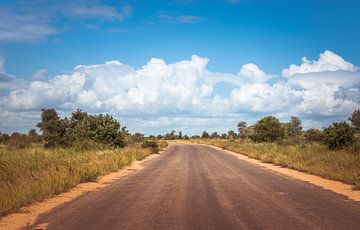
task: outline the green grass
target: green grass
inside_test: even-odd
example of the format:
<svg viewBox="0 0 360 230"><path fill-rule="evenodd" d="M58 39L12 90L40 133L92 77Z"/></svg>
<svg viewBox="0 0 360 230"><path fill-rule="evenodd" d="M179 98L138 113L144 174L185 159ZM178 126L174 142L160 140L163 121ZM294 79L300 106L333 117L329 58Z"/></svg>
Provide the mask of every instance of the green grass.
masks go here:
<svg viewBox="0 0 360 230"><path fill-rule="evenodd" d="M337 150L330 150L324 145L317 143L313 143L293 144L283 145L275 143L256 143L249 141L232 141L209 139L201 139L199 140L190 140L193 142L213 145L228 150L245 155L251 158L254 158L266 163L272 163L280 166L294 169L316 175L326 178L343 182L354 186L353 189L360 190L360 156L359 152L347 149Z"/></svg>
<svg viewBox="0 0 360 230"><path fill-rule="evenodd" d="M21 207L36 201L42 200L52 195L66 191L80 183L87 182L96 181L99 176L119 169L131 163L136 160L141 160L152 153L151 148L142 148L138 145L130 146L125 148L89 150L72 148L66 149L61 148L51 149L45 149L40 145L32 145L31 147L20 149L13 149L0 146L0 216L17 210ZM163 148L167 145L163 142L159 148Z"/></svg>

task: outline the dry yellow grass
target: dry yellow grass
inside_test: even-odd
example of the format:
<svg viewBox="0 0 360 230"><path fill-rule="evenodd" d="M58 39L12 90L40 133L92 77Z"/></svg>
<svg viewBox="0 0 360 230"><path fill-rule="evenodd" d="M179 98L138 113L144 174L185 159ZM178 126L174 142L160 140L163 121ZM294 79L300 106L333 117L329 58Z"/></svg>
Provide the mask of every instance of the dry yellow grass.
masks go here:
<svg viewBox="0 0 360 230"><path fill-rule="evenodd" d="M45 149L39 145L33 145L32 147L23 149L0 148L0 216L17 210L21 207L27 204L44 199L54 194L58 194L68 190L78 184L83 182L96 181L99 176L119 169L131 163L136 160L141 160L152 153L151 149L147 148L142 148L138 145L131 146L124 148L96 150L81 150L73 148L67 149L60 148L52 149ZM159 148L164 148L167 143L162 143Z"/></svg>

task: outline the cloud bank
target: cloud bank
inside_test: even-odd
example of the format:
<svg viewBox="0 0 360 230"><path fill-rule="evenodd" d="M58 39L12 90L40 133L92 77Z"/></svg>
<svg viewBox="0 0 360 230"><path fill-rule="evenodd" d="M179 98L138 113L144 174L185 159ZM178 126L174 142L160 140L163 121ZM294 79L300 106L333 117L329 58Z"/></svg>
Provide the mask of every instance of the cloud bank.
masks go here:
<svg viewBox="0 0 360 230"><path fill-rule="evenodd" d="M345 118L354 110L360 108L360 77L359 68L330 51L326 51L314 62L303 57L301 65L291 65L283 70L280 76L267 74L254 63L244 64L237 74L213 72L207 69L209 59L193 55L190 60L184 60L173 63L166 63L163 59L153 58L140 68L136 69L117 60L109 61L103 64L76 66L71 74L48 77L45 70L39 70L34 76L32 82L14 78L9 81L0 81L0 89L4 92L0 93L0 130L16 130L29 124L34 125L39 118L39 110L46 107L57 108L63 115L78 108L94 113L110 113L121 120L133 131L140 131L148 133L159 133L173 129L182 130L191 134L204 129L222 131L235 128L238 120L246 120L251 123L263 115L274 115L286 120L293 114L305 119L305 126L321 126L334 119ZM0 72L7 77L1 61ZM227 88L220 88L224 84Z"/></svg>

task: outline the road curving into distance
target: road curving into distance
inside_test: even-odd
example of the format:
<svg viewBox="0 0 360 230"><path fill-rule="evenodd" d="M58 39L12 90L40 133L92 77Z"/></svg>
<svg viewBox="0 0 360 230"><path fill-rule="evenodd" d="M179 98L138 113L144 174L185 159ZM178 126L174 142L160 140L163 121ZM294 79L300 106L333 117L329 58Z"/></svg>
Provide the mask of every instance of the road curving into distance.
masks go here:
<svg viewBox="0 0 360 230"><path fill-rule="evenodd" d="M114 182L109 186L89 193L39 216L34 226L28 227L31 229L37 226L47 226L47 229L108 229L262 229L360 229L360 202L352 201L343 196L308 183L285 176L207 146L191 144L173 143L167 150L158 157L146 162L144 168Z"/></svg>

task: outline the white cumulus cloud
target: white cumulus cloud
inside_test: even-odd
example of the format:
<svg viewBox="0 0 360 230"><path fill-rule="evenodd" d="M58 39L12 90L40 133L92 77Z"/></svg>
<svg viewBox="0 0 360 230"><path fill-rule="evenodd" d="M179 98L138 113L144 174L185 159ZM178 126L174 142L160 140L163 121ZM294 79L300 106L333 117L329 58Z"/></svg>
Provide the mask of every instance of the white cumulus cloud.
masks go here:
<svg viewBox="0 0 360 230"><path fill-rule="evenodd" d="M352 72L356 72L359 68L355 66L351 63L346 61L340 56L328 50L322 53L317 61L313 60L309 60L305 57L302 58L302 64L299 66L293 64L288 68L283 69L282 74L283 76L288 77L297 74L310 73L317 72L338 71L340 70Z"/></svg>

